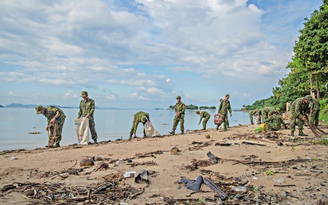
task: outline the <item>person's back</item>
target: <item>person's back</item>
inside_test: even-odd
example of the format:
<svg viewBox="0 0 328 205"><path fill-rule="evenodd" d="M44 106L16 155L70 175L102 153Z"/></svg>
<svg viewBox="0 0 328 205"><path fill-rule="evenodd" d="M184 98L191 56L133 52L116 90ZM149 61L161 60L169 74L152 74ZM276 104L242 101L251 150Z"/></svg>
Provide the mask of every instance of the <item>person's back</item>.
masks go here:
<svg viewBox="0 0 328 205"><path fill-rule="evenodd" d="M286 126L285 122L282 120L281 115L277 114L278 113L273 113L270 117L263 122L266 122L267 124L267 126L269 130L271 130L276 131L281 129L281 125L282 123L285 127Z"/></svg>

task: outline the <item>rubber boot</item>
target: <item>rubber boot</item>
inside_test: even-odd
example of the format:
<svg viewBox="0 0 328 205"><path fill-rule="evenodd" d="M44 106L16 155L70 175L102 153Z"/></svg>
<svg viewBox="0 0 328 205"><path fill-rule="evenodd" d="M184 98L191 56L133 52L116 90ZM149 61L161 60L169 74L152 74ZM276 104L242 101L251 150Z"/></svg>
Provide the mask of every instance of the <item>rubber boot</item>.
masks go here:
<svg viewBox="0 0 328 205"><path fill-rule="evenodd" d="M294 131L291 131L291 132L290 136L294 136Z"/></svg>
<svg viewBox="0 0 328 205"><path fill-rule="evenodd" d="M224 130L222 131L227 131L227 126L228 125L224 124Z"/></svg>
<svg viewBox="0 0 328 205"><path fill-rule="evenodd" d="M174 135L175 133L175 131L171 131L170 133L169 131L169 134Z"/></svg>
<svg viewBox="0 0 328 205"><path fill-rule="evenodd" d="M219 129L219 125L217 125L216 128L217 131Z"/></svg>
<svg viewBox="0 0 328 205"><path fill-rule="evenodd" d="M302 130L299 130L299 136L309 136L305 134L304 134Z"/></svg>
<svg viewBox="0 0 328 205"><path fill-rule="evenodd" d="M98 144L97 139L92 140L94 141L94 144Z"/></svg>
<svg viewBox="0 0 328 205"><path fill-rule="evenodd" d="M181 131L181 135L185 134L184 133L184 131Z"/></svg>

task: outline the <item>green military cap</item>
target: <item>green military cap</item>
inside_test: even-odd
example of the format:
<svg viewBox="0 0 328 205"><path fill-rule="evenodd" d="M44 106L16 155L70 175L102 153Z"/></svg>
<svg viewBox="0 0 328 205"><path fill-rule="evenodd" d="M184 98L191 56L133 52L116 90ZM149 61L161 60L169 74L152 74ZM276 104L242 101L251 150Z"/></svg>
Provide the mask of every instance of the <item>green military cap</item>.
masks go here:
<svg viewBox="0 0 328 205"><path fill-rule="evenodd" d="M38 104L35 108L37 114L40 114L42 109L44 109L43 106L39 105Z"/></svg>
<svg viewBox="0 0 328 205"><path fill-rule="evenodd" d="M177 96L176 99L181 99L181 96Z"/></svg>
<svg viewBox="0 0 328 205"><path fill-rule="evenodd" d="M305 98L309 100L312 100L312 96L310 95L306 95Z"/></svg>
<svg viewBox="0 0 328 205"><path fill-rule="evenodd" d="M230 97L230 94L226 94L225 97Z"/></svg>
<svg viewBox="0 0 328 205"><path fill-rule="evenodd" d="M196 110L196 114L200 114L200 111L198 110Z"/></svg>
<svg viewBox="0 0 328 205"><path fill-rule="evenodd" d="M81 94L82 99L83 97L88 96L88 92L86 91L82 91Z"/></svg>

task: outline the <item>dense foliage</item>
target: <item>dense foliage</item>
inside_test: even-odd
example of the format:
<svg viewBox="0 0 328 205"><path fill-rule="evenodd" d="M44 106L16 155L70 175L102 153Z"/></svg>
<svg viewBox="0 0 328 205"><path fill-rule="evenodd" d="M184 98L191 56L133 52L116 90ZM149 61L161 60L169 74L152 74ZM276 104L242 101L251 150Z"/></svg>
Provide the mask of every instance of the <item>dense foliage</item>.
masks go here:
<svg viewBox="0 0 328 205"><path fill-rule="evenodd" d="M328 97L328 93L324 85L328 82L328 0L324 0L319 10L315 10L311 15L310 19L305 18L304 28L298 32L300 32L300 36L294 47L294 55L291 62L288 62L287 69L290 69L289 75L278 81L278 87L273 88L271 97L262 100L258 100L251 105L244 106L244 109L249 110L266 106L277 107L285 111L285 106L287 102L293 102L296 98L310 94L318 99L324 99ZM327 100L320 100L321 106L320 119L322 120L327 119Z"/></svg>

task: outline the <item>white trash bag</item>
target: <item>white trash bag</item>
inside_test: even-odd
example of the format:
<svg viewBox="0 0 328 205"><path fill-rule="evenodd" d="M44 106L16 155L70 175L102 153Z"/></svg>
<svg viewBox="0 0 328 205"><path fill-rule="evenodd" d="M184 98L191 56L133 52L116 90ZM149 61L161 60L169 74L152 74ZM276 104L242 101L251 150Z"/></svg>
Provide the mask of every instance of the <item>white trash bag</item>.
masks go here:
<svg viewBox="0 0 328 205"><path fill-rule="evenodd" d="M79 118L74 121L75 125L75 128L79 144L82 144L87 145L89 142L90 135L89 132L89 119L87 118Z"/></svg>
<svg viewBox="0 0 328 205"><path fill-rule="evenodd" d="M149 121L145 123L144 127L146 136L148 137L163 136L156 130L155 129L151 122L149 122Z"/></svg>

